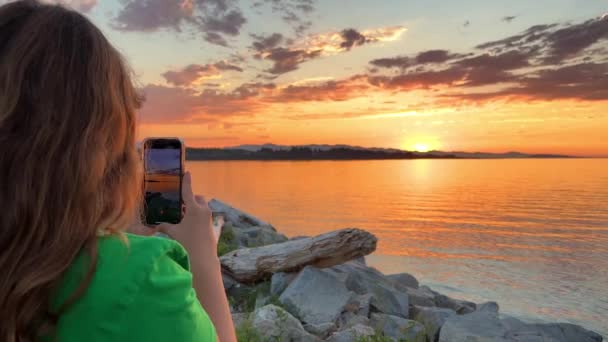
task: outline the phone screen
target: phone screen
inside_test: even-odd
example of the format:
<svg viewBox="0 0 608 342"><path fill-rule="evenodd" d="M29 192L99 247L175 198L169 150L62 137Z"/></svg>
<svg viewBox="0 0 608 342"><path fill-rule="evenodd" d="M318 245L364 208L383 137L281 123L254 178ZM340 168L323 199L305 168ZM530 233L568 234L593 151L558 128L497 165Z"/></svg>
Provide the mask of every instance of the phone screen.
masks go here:
<svg viewBox="0 0 608 342"><path fill-rule="evenodd" d="M182 171L182 158L183 148L180 140L176 139L150 139L145 142L144 148L145 184L145 205L144 207L145 223L149 225L155 225L163 222L175 224L181 222L182 214L181 179Z"/></svg>

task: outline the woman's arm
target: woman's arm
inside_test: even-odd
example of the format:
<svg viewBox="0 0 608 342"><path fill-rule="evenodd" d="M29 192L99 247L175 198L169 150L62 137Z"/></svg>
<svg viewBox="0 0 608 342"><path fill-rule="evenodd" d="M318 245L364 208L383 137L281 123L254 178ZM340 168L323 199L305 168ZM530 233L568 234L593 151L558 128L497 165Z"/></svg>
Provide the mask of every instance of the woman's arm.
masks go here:
<svg viewBox="0 0 608 342"><path fill-rule="evenodd" d="M199 196L195 197L192 190L190 173L186 173L183 178L182 187L182 195L185 206L185 213L181 223L177 225L162 224L159 229L181 243L189 254L191 269L193 276L193 286L196 291L198 299L213 322L218 335L218 339L222 342L236 342L236 336L229 307L222 280L220 263L217 254L217 243L212 226L212 214L205 200Z"/></svg>

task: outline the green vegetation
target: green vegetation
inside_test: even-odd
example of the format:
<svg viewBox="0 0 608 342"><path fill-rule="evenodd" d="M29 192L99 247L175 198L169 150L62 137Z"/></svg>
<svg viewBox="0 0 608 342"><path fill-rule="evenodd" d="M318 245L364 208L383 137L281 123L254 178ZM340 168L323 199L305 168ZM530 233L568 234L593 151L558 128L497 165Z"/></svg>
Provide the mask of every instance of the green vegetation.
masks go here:
<svg viewBox="0 0 608 342"><path fill-rule="evenodd" d="M374 335L368 336L359 336L356 338L356 342L391 342L394 340L387 336L382 332L376 329ZM423 331L416 336L412 339L399 339L398 342L426 342L426 335ZM403 329L403 332L406 333L412 328L413 328L415 324L413 321L411 324Z"/></svg>
<svg viewBox="0 0 608 342"><path fill-rule="evenodd" d="M236 329L237 340L240 342L264 342L262 337L259 333L254 327L250 319L247 319L240 324Z"/></svg>
<svg viewBox="0 0 608 342"><path fill-rule="evenodd" d="M230 305L235 308L240 312L251 312L255 310L256 299L259 297L261 298L268 297L272 300L272 296L270 296L270 281L266 281L254 286L241 286L240 288L231 290L228 294L228 300ZM278 298L273 299L278 303Z"/></svg>
<svg viewBox="0 0 608 342"><path fill-rule="evenodd" d="M424 326L424 330L421 331L417 333L413 339L411 339L400 341L403 342L426 342L427 330L426 326ZM416 326L417 322L413 321L408 322L408 326L404 327L402 331L404 334L408 334L408 332Z"/></svg>
<svg viewBox="0 0 608 342"><path fill-rule="evenodd" d="M222 232L218 241L218 249L217 251L219 257L226 254L239 248L238 246L233 228L230 224L225 224L222 229Z"/></svg>
<svg viewBox="0 0 608 342"><path fill-rule="evenodd" d="M370 336L359 336L356 338L356 342L391 342L394 341L390 338L386 336L381 332L380 331L376 331L374 335Z"/></svg>

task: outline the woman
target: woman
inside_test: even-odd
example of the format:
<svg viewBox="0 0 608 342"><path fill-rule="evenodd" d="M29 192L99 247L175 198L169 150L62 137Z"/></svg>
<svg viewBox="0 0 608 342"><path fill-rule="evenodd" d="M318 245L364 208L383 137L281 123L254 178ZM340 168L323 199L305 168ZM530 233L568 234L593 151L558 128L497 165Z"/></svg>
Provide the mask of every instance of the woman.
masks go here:
<svg viewBox="0 0 608 342"><path fill-rule="evenodd" d="M162 230L176 240L130 235L122 231L137 214L141 196L141 168L135 145L135 111L138 99L124 61L99 30L82 15L58 6L42 4L35 1L18 1L0 7L0 209L0 341L216 341L235 341L235 335L223 286L211 223L211 214L204 201L199 204L192 193L190 175L184 177L183 190L186 213L181 225L163 226Z"/></svg>

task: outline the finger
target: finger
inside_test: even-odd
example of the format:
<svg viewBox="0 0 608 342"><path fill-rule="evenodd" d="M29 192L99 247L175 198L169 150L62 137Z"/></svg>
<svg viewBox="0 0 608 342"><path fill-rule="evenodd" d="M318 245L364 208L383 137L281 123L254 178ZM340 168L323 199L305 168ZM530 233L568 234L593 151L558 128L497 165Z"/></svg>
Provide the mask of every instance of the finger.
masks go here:
<svg viewBox="0 0 608 342"><path fill-rule="evenodd" d="M128 232L133 234L145 236L149 236L154 234L158 231L157 227L151 226L146 226L140 223L141 224L136 224L129 227Z"/></svg>
<svg viewBox="0 0 608 342"><path fill-rule="evenodd" d="M200 195L195 195L195 199L198 204L202 206L206 206L207 204L207 202L204 196Z"/></svg>
<svg viewBox="0 0 608 342"><path fill-rule="evenodd" d="M187 171L182 178L182 197L183 201L186 206L187 207L191 206L196 205L196 202L195 197L193 193L191 181L191 174Z"/></svg>
<svg viewBox="0 0 608 342"><path fill-rule="evenodd" d="M156 226L157 231L169 235L167 236L173 237L172 232L173 234L174 227L175 229L174 225L167 223L161 223Z"/></svg>

